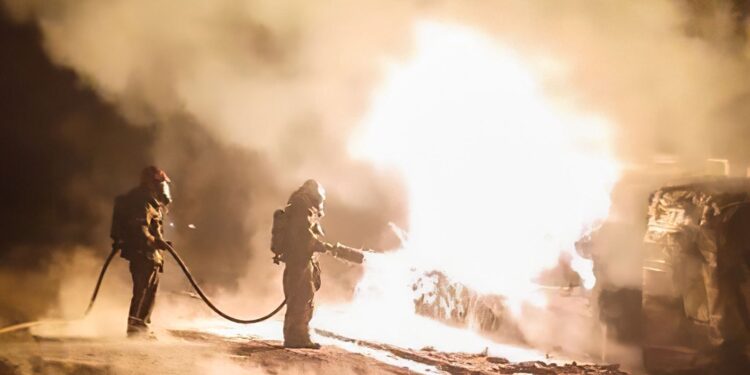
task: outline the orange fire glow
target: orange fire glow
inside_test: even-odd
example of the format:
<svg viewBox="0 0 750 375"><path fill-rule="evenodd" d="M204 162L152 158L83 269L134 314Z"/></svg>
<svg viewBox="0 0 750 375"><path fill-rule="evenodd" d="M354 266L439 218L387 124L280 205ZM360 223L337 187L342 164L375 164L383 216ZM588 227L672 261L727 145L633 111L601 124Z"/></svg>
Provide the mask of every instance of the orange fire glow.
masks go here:
<svg viewBox="0 0 750 375"><path fill-rule="evenodd" d="M479 292L505 295L515 310L523 303L545 304L544 298L531 279L544 269L555 265L561 252L570 252L587 289L595 283L590 262L575 255L574 242L608 214L611 190L618 177L618 165L613 156L609 123L600 118L571 111L545 95L538 73L513 52L500 46L494 39L467 28L424 21L415 26L415 52L407 63L389 65L385 80L374 95L370 110L350 146L353 156L401 171L408 187L410 207L408 238L400 252L368 257L367 269L354 302L346 307L320 309L314 323L347 334L414 347L440 341L458 346L479 340L414 316L412 281L423 271L437 270ZM465 346L445 348L449 350L471 349Z"/></svg>
<svg viewBox="0 0 750 375"><path fill-rule="evenodd" d="M421 22L415 26L415 52L407 63L389 65L386 79L374 95L372 106L351 146L352 155L380 166L399 169L409 189L410 223L402 250L366 256L365 272L353 301L343 306L318 305L312 325L345 336L417 349L429 346L442 351L481 352L502 356L514 361L546 359L542 352L494 343L469 330L450 327L414 313L414 281L425 271L440 270L452 279L481 292L507 296L510 308L517 312L524 302L544 306L546 299L531 280L542 270L555 265L562 251L573 255L573 268L582 275L586 288L594 284L590 262L577 256L573 250L574 242L608 213L610 192L618 177L619 167L612 154L609 126L603 119L566 110L546 96L535 73L521 59L492 39L470 29L432 22ZM249 334L281 339L278 321L255 326L223 328L226 322L210 330L226 335ZM318 336L317 341L335 345L343 344Z"/></svg>

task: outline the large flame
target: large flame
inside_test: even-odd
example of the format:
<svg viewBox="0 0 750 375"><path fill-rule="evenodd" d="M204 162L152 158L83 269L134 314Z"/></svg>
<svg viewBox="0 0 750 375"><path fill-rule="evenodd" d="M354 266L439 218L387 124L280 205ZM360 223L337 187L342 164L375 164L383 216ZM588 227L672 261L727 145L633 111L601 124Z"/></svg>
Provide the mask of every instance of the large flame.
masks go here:
<svg viewBox="0 0 750 375"><path fill-rule="evenodd" d="M546 96L535 73L520 58L488 37L466 28L423 21L415 26L415 54L406 64L389 66L387 78L374 96L370 111L351 144L352 154L376 164L400 170L409 188L410 220L403 250L367 256L365 273L353 302L339 306L323 305L316 310L313 325L346 336L418 349L428 346L444 351L486 352L516 361L546 359L544 353L491 342L469 330L450 327L414 313L414 280L426 271L438 270L477 291L507 296L511 308L525 302L545 303L532 280L541 270L555 265L562 251L572 253L574 266L589 288L594 281L590 264L574 255L574 242L608 213L610 191L618 176L618 166L611 153L609 126L605 121L564 109ZM226 336L240 333L280 339L278 321L262 325L224 329L222 324L211 329ZM348 350L363 350L325 337L315 338L324 343L344 346Z"/></svg>
<svg viewBox="0 0 750 375"><path fill-rule="evenodd" d="M600 119L567 112L546 98L533 72L524 66L522 60L487 37L467 29L426 22L416 26L416 52L409 64L391 67L386 81L376 94L372 108L352 146L352 151L360 157L399 168L407 182L410 202L409 250L423 267L445 271L448 275L481 291L524 296L534 287L529 280L542 269L554 265L562 251L572 251L574 242L594 223L608 213L610 190L617 177L617 165L612 158L607 124ZM590 287L593 281L589 271L582 275Z"/></svg>
<svg viewBox="0 0 750 375"><path fill-rule="evenodd" d="M573 266L581 275L587 288L594 284L590 263L574 255L574 243L599 220L608 215L610 191L618 176L618 166L612 155L609 125L602 119L569 111L546 96L536 73L523 60L491 38L464 27L422 21L415 26L415 51L408 63L389 65L386 80L374 95L372 106L350 148L355 156L383 166L400 169L408 187L410 207L408 238L402 251L371 258L354 303L346 309L346 317L333 318L325 309L317 314L315 323L361 337L391 341L407 346L434 345L439 341L468 342L476 338L456 339L461 335L430 323L409 316L414 312L410 276L423 271L440 270L452 279L482 292L505 295L514 307L521 302L544 303L531 280L542 270L556 265L561 252L570 252L574 259Z"/></svg>

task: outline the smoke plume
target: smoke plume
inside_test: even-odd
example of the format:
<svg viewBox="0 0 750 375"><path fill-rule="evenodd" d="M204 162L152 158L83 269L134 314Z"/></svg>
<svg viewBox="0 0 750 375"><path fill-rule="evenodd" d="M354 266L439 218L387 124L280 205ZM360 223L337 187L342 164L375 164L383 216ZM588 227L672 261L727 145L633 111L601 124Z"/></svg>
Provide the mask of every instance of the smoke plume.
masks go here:
<svg viewBox="0 0 750 375"><path fill-rule="evenodd" d="M729 158L734 173L743 174L750 161L747 142L748 71L744 1L555 2L543 1L417 1L371 0L315 2L225 0L187 4L183 1L4 0L5 8L13 19L38 29L38 37L24 37L24 43L39 43L56 67L36 68L53 76L72 98L53 95L34 84L26 101L56 133L48 135L16 109L4 130L21 143L9 148L52 164L37 175L10 165L6 175L20 177L4 196L25 195L25 186L34 186L41 200L3 201L20 219L1 218L11 236L1 239L2 257L23 271L55 266L46 250L61 243L105 248L111 198L133 185L139 166L154 161L173 176L177 200L172 208L170 233L202 282L224 291L239 291L273 300L280 294L278 269L273 267L267 247L272 213L305 178L317 177L329 191L328 237L352 244L387 249L398 245L388 229L388 221L403 222L407 205L399 177L393 171L378 169L350 158L347 143L368 108L371 93L383 77L383 64L409 60L414 22L424 18L472 27L514 50L539 74L548 95L567 107L601 115L613 124L616 154L626 170L613 195L612 214L597 240L600 280L621 288L640 285L640 244L647 193L668 179L703 169L706 158ZM357 275L336 262L323 265L330 299L348 295ZM37 50L24 58L44 65ZM48 101L67 108L64 117ZM184 287L174 274L173 288ZM654 160L671 160L671 164L654 164ZM27 273L0 276L24 278ZM30 251L34 256L13 255ZM422 124L429 138L429 124Z"/></svg>

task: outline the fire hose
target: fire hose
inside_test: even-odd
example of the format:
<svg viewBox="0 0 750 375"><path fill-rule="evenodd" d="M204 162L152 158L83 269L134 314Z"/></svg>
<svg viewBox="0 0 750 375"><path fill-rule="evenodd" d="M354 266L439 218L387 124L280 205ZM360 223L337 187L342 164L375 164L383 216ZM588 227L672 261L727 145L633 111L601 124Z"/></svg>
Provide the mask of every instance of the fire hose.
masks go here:
<svg viewBox="0 0 750 375"><path fill-rule="evenodd" d="M252 324L264 321L270 318L280 311L286 304L286 298L272 311L266 315L255 319L250 319L244 320L233 317L223 312L211 302L211 301L202 290L195 280L184 262L175 250L171 246L167 246L167 250L172 256L178 264L188 279L190 283L203 301L216 313L227 320L240 324ZM93 297L96 297L96 289Z"/></svg>
<svg viewBox="0 0 750 375"><path fill-rule="evenodd" d="M286 298L273 310L269 313L261 317L253 319L240 319L230 316L219 309L208 297L200 287L193 277L187 266L173 247L169 246L166 250L169 252L178 264L190 283L201 299L209 308L222 317L235 323L242 324L252 324L261 322L270 318L280 311L286 304ZM45 324L62 324L77 320L81 320L87 316L91 310L95 302L105 274L109 265L114 257L120 250L116 248L113 248L103 265L101 270L89 303L82 317L78 319L68 320L44 320L27 322L0 328L0 334L7 333Z"/></svg>
<svg viewBox="0 0 750 375"><path fill-rule="evenodd" d="M261 322L270 318L280 311L286 304L286 298L273 310L269 313L261 317L254 319L239 319L226 314L213 304L194 279L183 260L172 246L168 246L167 251L171 254L182 270L195 290L206 305L210 307L215 313L228 320L240 324L252 324ZM326 243L325 245L326 251L334 257L354 263L361 264L364 260L364 251L371 251L364 249L357 249L337 243L335 245ZM93 304L95 298L104 273L109 262L114 254L114 250L104 265L101 273L90 304L87 313Z"/></svg>

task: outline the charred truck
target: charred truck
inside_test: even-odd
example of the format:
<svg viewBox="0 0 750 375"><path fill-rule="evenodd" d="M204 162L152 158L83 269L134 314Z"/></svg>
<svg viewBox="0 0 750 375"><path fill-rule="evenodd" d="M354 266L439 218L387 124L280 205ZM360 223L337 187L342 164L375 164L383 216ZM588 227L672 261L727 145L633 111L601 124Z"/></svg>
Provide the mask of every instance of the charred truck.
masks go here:
<svg viewBox="0 0 750 375"><path fill-rule="evenodd" d="M642 311L644 364L649 371L658 372L709 369L723 373L749 373L748 346L750 335L750 180L722 178L692 184L664 187L653 193L650 199L643 265Z"/></svg>
<svg viewBox="0 0 750 375"><path fill-rule="evenodd" d="M626 207L596 231L575 245L579 255L591 259L597 284L590 292L577 297L573 278L563 278L572 288L560 287L560 298L551 298L551 308L556 311L574 311L569 318L591 319L591 325L601 324L602 346L592 342L588 354L605 359L607 351L605 343L610 340L641 350L644 368L651 374L750 374L750 220L750 178L709 177L692 179L689 183L670 184L638 178L626 182L617 199ZM526 342L525 338L509 311L504 296L479 294L437 272L424 274L415 284L415 310L421 314L451 325L477 328L481 334L504 341ZM591 309L571 309L576 298L586 298ZM551 284L540 281L540 287ZM621 280L627 274L627 284Z"/></svg>

